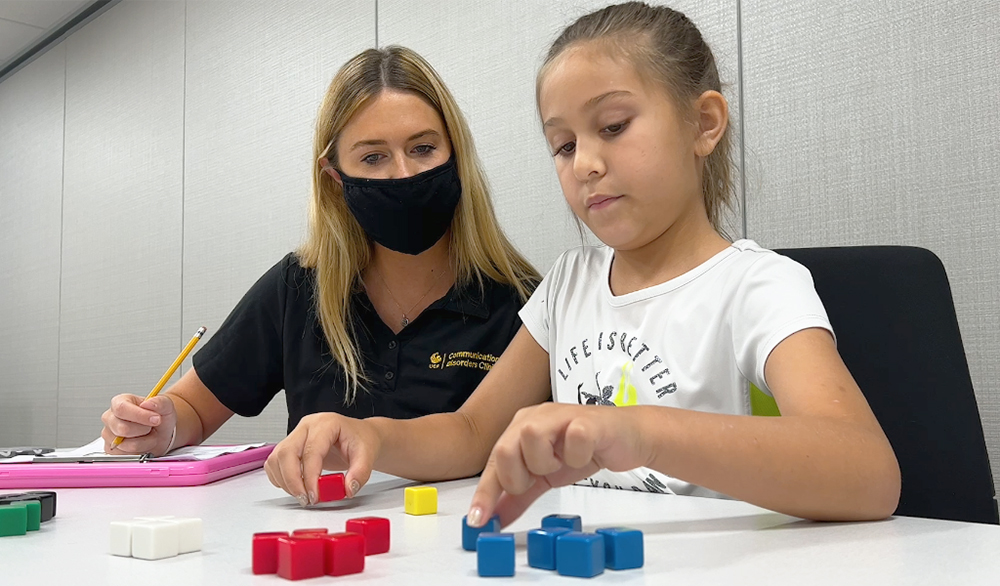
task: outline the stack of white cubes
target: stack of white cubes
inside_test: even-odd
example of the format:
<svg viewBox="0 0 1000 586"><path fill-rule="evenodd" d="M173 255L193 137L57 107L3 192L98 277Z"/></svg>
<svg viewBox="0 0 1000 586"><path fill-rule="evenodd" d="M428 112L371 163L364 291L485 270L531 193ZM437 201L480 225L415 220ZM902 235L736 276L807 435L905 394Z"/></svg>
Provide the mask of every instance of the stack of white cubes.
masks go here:
<svg viewBox="0 0 1000 586"><path fill-rule="evenodd" d="M137 517L130 521L112 522L110 526L110 554L118 556L133 557L148 560L156 560L202 550L203 532L202 520L198 518L185 518L169 516L160 517Z"/></svg>

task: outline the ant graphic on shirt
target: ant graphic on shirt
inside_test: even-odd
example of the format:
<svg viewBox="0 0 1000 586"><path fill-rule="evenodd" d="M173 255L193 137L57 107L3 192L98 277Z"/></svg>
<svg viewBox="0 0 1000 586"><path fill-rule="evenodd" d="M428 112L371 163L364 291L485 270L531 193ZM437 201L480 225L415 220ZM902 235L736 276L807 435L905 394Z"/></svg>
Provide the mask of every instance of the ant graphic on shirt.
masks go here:
<svg viewBox="0 0 1000 586"><path fill-rule="evenodd" d="M595 382L596 386L600 391L601 396L594 395L581 390L585 383L578 384L578 404L592 405L615 406L615 403L611 401L611 397L614 391L614 387L609 385L602 388L598 379L600 372L595 373ZM585 396L587 401L582 400Z"/></svg>

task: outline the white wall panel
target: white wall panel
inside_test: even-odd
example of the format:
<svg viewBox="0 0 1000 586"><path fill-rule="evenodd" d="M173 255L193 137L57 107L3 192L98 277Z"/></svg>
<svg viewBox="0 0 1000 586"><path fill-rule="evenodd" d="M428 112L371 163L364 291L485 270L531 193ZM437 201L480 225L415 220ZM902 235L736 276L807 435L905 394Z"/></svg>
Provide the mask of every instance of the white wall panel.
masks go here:
<svg viewBox="0 0 1000 586"><path fill-rule="evenodd" d="M0 84L0 341L0 446L31 444L46 445L56 442L60 240L65 62L65 48L59 45Z"/></svg>
<svg viewBox="0 0 1000 586"><path fill-rule="evenodd" d="M563 250L581 243L572 214L563 199L547 146L541 132L535 104L535 75L550 44L564 27L583 14L609 3L591 0L519 1L502 2L449 0L417 4L403 0L380 0L379 5L379 45L399 44L412 48L428 60L442 76L466 116L493 189L494 203L503 227L516 246L544 273ZM732 112L734 138L738 146L738 124L736 1L710 3L688 0L669 4L694 20L716 55Z"/></svg>
<svg viewBox="0 0 1000 586"><path fill-rule="evenodd" d="M239 1L188 2L187 24L183 306L184 335L189 337L200 324L214 332L249 287L269 268L299 244L306 234L312 163L312 141L316 114L326 89L334 74L346 60L375 43L375 2L298 0L289 2ZM287 415L283 394L275 398L263 414L251 420L230 420L211 440L215 443L281 439L285 434Z"/></svg>
<svg viewBox="0 0 1000 586"><path fill-rule="evenodd" d="M143 1L118 4L67 39L64 212L59 385L59 444L77 446L99 435L100 417L113 395L125 392L145 395L177 356L181 337L181 214L182 196L184 3L176 1Z"/></svg>
<svg viewBox="0 0 1000 586"><path fill-rule="evenodd" d="M1000 248L997 233L1000 226L1000 158L1000 42L1000 11L995 0L937 2L893 0L875 3L857 0L832 4L806 0L762 0L745 9L743 21L747 159L751 170L747 215L749 236L770 247L878 244L902 244L926 247L940 256L948 269L996 480L1000 478Z"/></svg>

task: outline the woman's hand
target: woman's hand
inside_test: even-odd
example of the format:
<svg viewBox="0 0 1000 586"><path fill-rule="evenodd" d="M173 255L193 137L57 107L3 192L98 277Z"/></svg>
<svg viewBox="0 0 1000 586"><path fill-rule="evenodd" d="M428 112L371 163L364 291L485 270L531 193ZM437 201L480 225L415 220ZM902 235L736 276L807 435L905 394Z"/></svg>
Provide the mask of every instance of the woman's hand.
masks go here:
<svg viewBox="0 0 1000 586"><path fill-rule="evenodd" d="M588 406L547 403L520 410L494 446L471 503L468 519L469 526L480 526L495 514L500 514L502 527L515 520L542 494L549 489L572 484L589 476L601 469L624 471L647 465L651 459L651 452L644 443L628 407Z"/></svg>
<svg viewBox="0 0 1000 586"><path fill-rule="evenodd" d="M157 457L166 453L174 436L177 422L177 415L174 404L167 395L160 395L148 400L143 397L127 394L121 394L112 398L111 407L101 416L104 426L101 435L105 442L105 452L136 454L151 453ZM119 446L112 448L111 444L119 436L125 438Z"/></svg>
<svg viewBox="0 0 1000 586"><path fill-rule="evenodd" d="M345 485L348 497L353 497L368 480L381 446L381 439L374 427L367 421L347 417L334 413L316 413L302 418L294 430L277 445L266 461L264 468L271 482L298 499L303 506L318 503L318 478L323 470L346 470Z"/></svg>

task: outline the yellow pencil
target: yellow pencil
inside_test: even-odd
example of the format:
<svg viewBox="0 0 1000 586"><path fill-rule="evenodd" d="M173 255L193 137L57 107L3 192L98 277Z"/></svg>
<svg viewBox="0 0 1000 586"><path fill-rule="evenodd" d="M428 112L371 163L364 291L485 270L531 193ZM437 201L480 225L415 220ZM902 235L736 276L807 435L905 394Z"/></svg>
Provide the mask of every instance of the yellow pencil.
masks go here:
<svg viewBox="0 0 1000 586"><path fill-rule="evenodd" d="M167 382L190 352L202 337L207 330L203 325L198 330L163 376L147 396L146 400L150 399L158 395ZM112 443L112 448L117 447L125 438L118 435Z"/></svg>

